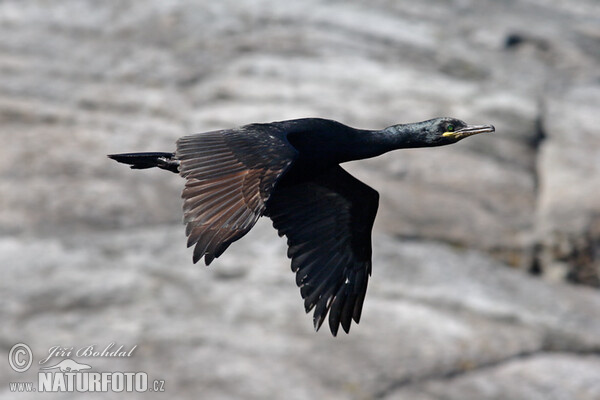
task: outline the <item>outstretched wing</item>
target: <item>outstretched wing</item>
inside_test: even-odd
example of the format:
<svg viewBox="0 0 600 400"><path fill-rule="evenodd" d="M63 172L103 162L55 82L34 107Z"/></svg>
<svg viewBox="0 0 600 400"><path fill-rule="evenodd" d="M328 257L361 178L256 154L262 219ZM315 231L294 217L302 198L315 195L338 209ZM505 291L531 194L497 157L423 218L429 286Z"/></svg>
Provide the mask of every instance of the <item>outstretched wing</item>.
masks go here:
<svg viewBox="0 0 600 400"><path fill-rule="evenodd" d="M359 323L371 268L371 232L378 206L379 195L375 190L356 179L338 165L323 174L301 183L287 184L285 178L280 182L267 204L267 213L281 236L286 235L288 239L288 255L292 260L291 268L296 274L296 283L300 287L307 314L314 307L314 327L318 330L329 312L329 323L331 331L335 337L340 324L348 334L352 319Z"/></svg>
<svg viewBox="0 0 600 400"><path fill-rule="evenodd" d="M176 158L180 161L179 173L187 180L182 195L184 202L183 208L189 247L195 245L193 256L194 264L204 256L207 265L224 252L231 243L239 239L247 233L265 211L265 204L269 198L275 184L296 157L297 152L275 128L265 124L252 124L237 129L216 131L187 136L177 140Z"/></svg>

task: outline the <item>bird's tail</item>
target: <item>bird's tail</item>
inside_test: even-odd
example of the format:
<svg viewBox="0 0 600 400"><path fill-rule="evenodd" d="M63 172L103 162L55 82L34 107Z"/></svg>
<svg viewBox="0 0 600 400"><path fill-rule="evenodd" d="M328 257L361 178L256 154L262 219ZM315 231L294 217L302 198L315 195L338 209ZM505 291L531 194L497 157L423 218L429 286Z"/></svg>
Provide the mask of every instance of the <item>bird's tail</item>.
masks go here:
<svg viewBox="0 0 600 400"><path fill-rule="evenodd" d="M175 153L153 152L145 152L143 153L129 153L108 155L108 157L118 162L130 165L132 169L144 169L156 167L178 173L179 171L179 160L175 159Z"/></svg>

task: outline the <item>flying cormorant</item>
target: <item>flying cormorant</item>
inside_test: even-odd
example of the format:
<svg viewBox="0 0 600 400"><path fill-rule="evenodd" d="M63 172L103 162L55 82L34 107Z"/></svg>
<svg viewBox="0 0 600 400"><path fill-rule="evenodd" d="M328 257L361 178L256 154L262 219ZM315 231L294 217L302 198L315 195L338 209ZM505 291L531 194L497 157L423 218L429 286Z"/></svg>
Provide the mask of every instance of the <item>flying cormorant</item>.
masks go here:
<svg viewBox="0 0 600 400"><path fill-rule="evenodd" d="M138 169L157 167L180 174L186 181L182 196L188 248L194 245L193 258L194 264L203 257L207 266L226 250L230 244L244 236L262 215L270 217L280 236L287 235L292 270L295 274L307 314L314 308L314 328L318 330L328 314L331 332L336 336L340 324L348 334L352 320L359 322L371 269L371 232L378 206L379 193L340 168L340 163L374 157L395 149L441 146L454 143L468 136L496 130L492 125L470 125L453 118L438 118L416 123L395 125L381 130L365 130L352 128L336 121L317 118L307 118L268 123L254 123L237 128L200 133L178 139L175 153L133 153L109 155L112 159Z"/></svg>

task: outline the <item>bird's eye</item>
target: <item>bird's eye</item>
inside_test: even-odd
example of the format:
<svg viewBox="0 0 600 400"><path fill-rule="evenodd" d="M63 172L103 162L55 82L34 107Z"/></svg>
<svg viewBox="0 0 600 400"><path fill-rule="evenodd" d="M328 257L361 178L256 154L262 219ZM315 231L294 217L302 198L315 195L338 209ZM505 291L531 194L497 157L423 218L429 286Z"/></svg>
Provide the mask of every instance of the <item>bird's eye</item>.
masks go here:
<svg viewBox="0 0 600 400"><path fill-rule="evenodd" d="M447 124L446 131L449 132L453 132L455 128L454 129L454 125L450 124L448 126Z"/></svg>

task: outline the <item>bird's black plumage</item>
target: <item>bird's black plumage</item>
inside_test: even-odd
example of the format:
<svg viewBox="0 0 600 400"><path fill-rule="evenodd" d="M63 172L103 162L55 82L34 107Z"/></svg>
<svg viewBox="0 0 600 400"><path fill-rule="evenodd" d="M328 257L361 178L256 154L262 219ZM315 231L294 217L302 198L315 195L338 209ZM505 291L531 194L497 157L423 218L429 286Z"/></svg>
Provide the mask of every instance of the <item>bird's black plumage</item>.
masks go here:
<svg viewBox="0 0 600 400"><path fill-rule="evenodd" d="M315 308L314 323L316 330L320 327L330 309L330 329L336 336L340 322L345 331L349 332L351 320L359 321L371 268L371 231L377 210L379 196L376 191L358 180L337 165L322 173L301 181L283 178L267 203L266 214L273 220L273 224L281 236L287 235L289 248L288 255L292 260L292 269L296 274L296 282L305 301L306 313Z"/></svg>
<svg viewBox="0 0 600 400"><path fill-rule="evenodd" d="M348 333L352 321L359 322L371 269L371 232L378 206L378 193L346 172L339 164L348 161L373 157L394 149L439 146L454 143L466 136L495 130L491 125L470 126L454 118L439 118L412 124L396 125L380 130L364 130L352 128L335 121L317 118L309 118L261 124L251 124L238 128L208 132L184 137L178 140L175 153L132 153L109 155L113 159L139 169L157 167L178 173L187 180L182 195L188 247L194 246L193 263L204 257L207 266L233 243L245 235L262 215L270 217L279 234L288 238L288 256L308 312L314 309L314 324L317 331L329 313L330 331L336 336L340 325Z"/></svg>

